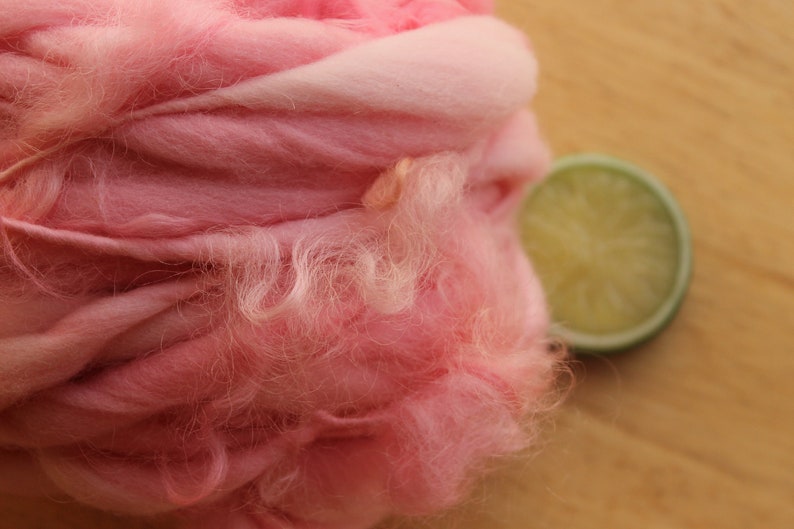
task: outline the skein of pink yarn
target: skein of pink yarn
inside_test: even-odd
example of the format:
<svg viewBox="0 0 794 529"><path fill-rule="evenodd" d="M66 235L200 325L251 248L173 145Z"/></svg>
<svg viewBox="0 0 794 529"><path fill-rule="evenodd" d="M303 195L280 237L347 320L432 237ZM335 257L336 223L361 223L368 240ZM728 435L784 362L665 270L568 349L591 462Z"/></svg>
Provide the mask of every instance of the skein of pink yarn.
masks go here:
<svg viewBox="0 0 794 529"><path fill-rule="evenodd" d="M532 440L534 416L547 407L559 358L547 351L544 297L517 240L512 215L527 186L544 173L549 158L526 106L535 87L535 61L522 34L489 16L491 2L480 0L0 0L0 489L69 497L109 511L147 515L179 510L196 526L216 529L367 528L389 514L428 514L456 503L490 459L519 450Z"/></svg>

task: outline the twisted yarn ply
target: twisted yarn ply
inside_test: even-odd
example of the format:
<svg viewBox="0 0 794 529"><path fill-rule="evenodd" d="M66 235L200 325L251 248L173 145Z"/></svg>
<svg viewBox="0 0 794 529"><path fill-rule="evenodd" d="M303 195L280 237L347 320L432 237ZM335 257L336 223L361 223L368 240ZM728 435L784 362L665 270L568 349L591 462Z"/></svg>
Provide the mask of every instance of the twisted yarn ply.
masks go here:
<svg viewBox="0 0 794 529"><path fill-rule="evenodd" d="M549 158L526 106L533 92L536 74L534 59L522 34L488 15L492 6L481 0L0 0L0 489L70 497L105 510L143 515L180 511L195 528L367 528L389 514L425 514L453 505L489 459L521 449L533 438L533 416L546 408L559 358L547 352L544 297L517 240L512 215L527 186L545 172Z"/></svg>

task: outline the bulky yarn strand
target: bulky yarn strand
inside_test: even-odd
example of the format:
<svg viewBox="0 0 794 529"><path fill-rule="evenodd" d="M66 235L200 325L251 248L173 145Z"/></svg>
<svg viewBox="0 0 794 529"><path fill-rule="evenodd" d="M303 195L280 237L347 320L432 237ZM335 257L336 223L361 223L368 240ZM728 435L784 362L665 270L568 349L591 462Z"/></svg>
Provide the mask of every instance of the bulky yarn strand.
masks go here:
<svg viewBox="0 0 794 529"><path fill-rule="evenodd" d="M543 293L515 233L513 214L527 187L545 173L549 157L527 105L535 89L536 63L524 35L490 16L491 2L480 0L25 0L0 0L0 351L0 489L42 495L63 495L113 512L147 515L177 511L190 527L238 529L363 529L390 515L425 515L456 504L493 459L526 448L536 433L537 418L555 403L553 384L562 360L548 349L548 319Z"/></svg>

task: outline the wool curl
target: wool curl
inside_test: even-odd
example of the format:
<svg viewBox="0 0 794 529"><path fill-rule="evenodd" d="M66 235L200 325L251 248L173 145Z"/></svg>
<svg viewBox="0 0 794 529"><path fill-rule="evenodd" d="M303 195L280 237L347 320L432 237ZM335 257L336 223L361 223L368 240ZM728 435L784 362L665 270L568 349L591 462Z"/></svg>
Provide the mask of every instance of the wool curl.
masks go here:
<svg viewBox="0 0 794 529"><path fill-rule="evenodd" d="M526 105L535 87L535 63L524 36L488 15L492 6L486 1L112 0L0 0L0 261L0 489L68 497L113 512L142 515L177 512L193 527L244 529L369 527L388 515L426 515L458 503L491 460L524 449L536 436L537 419L555 404L554 382L563 361L549 349L544 295L517 238L513 214L524 192L548 167L548 154Z"/></svg>

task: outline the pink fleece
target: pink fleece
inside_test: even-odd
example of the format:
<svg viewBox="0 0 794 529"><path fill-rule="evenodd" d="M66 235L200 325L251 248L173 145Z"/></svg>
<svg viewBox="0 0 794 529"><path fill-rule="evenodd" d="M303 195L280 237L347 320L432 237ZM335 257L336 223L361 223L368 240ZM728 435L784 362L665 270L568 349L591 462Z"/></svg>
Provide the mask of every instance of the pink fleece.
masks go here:
<svg viewBox="0 0 794 529"><path fill-rule="evenodd" d="M0 363L0 488L44 494L59 492L96 507L127 513L182 512L194 528L366 528L389 514L425 514L453 505L489 460L525 447L533 435L533 416L548 407L559 358L547 352L547 314L541 289L517 240L512 215L526 187L545 172L549 158L530 114L524 109L535 88L535 61L522 34L489 16L490 2L472 0L0 0Z"/></svg>

